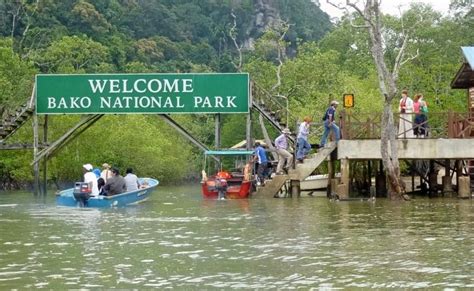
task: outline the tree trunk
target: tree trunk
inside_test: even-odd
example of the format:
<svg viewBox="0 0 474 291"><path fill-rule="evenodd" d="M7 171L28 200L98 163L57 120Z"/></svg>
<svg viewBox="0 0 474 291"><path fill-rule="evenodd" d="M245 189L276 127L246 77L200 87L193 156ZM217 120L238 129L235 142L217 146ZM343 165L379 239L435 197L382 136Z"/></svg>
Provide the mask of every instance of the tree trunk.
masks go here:
<svg viewBox="0 0 474 291"><path fill-rule="evenodd" d="M389 102L384 102L384 109L382 119L381 144L381 155L383 164L387 172L388 184L388 192L390 199L394 200L409 199L405 194L405 185L400 176L400 167L398 157L398 142L396 138L392 108Z"/></svg>

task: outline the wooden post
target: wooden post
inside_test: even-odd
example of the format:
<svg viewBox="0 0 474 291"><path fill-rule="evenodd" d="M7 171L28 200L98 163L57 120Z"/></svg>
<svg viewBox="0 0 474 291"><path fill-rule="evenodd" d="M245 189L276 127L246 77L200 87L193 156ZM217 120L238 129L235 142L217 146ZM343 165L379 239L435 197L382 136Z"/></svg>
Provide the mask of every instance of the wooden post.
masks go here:
<svg viewBox="0 0 474 291"><path fill-rule="evenodd" d="M38 119L37 115L33 112L32 121L34 138L33 145L33 152L34 160L36 160L38 154L39 136L38 123ZM40 176L39 169L39 161L36 161L33 165L34 176L34 180L33 185L34 195L36 196L39 194L40 190L39 186L40 182L39 181L40 179L39 174Z"/></svg>
<svg viewBox="0 0 474 291"><path fill-rule="evenodd" d="M43 175L42 192L45 197L47 193L47 164L48 156L46 156L43 160ZM43 146L46 146L48 139L48 115L45 115L44 119L43 130Z"/></svg>
<svg viewBox="0 0 474 291"><path fill-rule="evenodd" d="M429 196L432 197L436 197L437 195L437 173L435 172L434 165L434 160L430 160L429 163L429 174L428 178L429 184Z"/></svg>
<svg viewBox="0 0 474 291"><path fill-rule="evenodd" d="M331 152L330 156L330 160L328 162L328 180L327 193L327 197L330 198L331 198L333 193L331 191L331 181L335 176L335 160L333 155Z"/></svg>
<svg viewBox="0 0 474 291"><path fill-rule="evenodd" d="M250 82L250 91L249 89L250 94L249 101L248 105L249 109L248 113L246 117L246 149L249 150L253 148L252 131L252 118L251 111L253 100L253 82Z"/></svg>
<svg viewBox="0 0 474 291"><path fill-rule="evenodd" d="M455 165L456 163L456 184L458 188L458 192L459 191L459 187L460 183L459 179L462 175L462 165L461 160L456 160Z"/></svg>
<svg viewBox="0 0 474 291"><path fill-rule="evenodd" d="M452 180L450 174L451 169L450 168L450 161L451 160L447 159L445 161L445 177L444 175L442 179L443 189L443 195L446 196L452 197L452 191L453 193L452 184Z"/></svg>
<svg viewBox="0 0 474 291"><path fill-rule="evenodd" d="M220 149L221 145L221 115L219 114L215 114L215 148L216 150ZM217 156L215 157L219 160L218 161L216 165L216 171L219 171L221 168L221 160L219 156Z"/></svg>
<svg viewBox="0 0 474 291"><path fill-rule="evenodd" d="M220 149L221 145L221 114L216 114L215 117L215 147L216 149Z"/></svg>
<svg viewBox="0 0 474 291"><path fill-rule="evenodd" d="M368 175L368 184L370 190L371 185L372 187L371 180L372 169L371 164L371 160L366 161L368 162L368 169L367 167Z"/></svg>
<svg viewBox="0 0 474 291"><path fill-rule="evenodd" d="M383 165L382 161L379 161L380 170L379 171L376 177L376 197L387 197L387 192L386 180L386 176L384 172Z"/></svg>
<svg viewBox="0 0 474 291"><path fill-rule="evenodd" d="M252 122L251 111L248 112L246 119L246 150L251 150L253 147L252 135L251 137L252 126L251 128Z"/></svg>
<svg viewBox="0 0 474 291"><path fill-rule="evenodd" d="M336 193L338 194L340 199L345 199L349 198L350 180L350 161L347 159L341 159L341 185L338 185L334 190L338 191Z"/></svg>

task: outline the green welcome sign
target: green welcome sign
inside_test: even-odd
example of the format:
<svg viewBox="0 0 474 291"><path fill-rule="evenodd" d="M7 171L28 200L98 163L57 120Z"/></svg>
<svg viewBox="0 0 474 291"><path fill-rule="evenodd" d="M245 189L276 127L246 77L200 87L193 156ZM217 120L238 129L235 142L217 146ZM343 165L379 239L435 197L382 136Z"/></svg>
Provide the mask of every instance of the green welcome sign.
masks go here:
<svg viewBox="0 0 474 291"><path fill-rule="evenodd" d="M72 75L40 74L36 76L36 114L90 114L151 113L249 113L249 75L240 73L230 73L228 74L84 74Z"/></svg>

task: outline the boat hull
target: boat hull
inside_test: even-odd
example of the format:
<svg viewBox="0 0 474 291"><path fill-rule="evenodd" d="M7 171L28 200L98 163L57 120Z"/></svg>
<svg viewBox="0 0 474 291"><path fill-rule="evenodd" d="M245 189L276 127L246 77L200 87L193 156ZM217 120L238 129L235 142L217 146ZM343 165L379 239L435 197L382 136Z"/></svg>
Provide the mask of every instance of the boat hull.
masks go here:
<svg viewBox="0 0 474 291"><path fill-rule="evenodd" d="M244 181L237 185L232 185L227 187L225 195L225 199L243 199L248 198L251 192L252 185L252 181ZM201 182L202 193L204 198L209 199L218 199L218 192L212 184L212 181Z"/></svg>
<svg viewBox="0 0 474 291"><path fill-rule="evenodd" d="M89 198L85 207L94 208L101 208L122 207L139 203L144 201L148 199L153 190L159 185L159 181L154 179L148 178L141 178L139 182L148 181L148 187L134 191L133 191L111 196L104 196L100 195L96 197L91 197ZM73 193L73 188L65 190L57 194L56 201L58 206L79 207L81 203L75 199Z"/></svg>

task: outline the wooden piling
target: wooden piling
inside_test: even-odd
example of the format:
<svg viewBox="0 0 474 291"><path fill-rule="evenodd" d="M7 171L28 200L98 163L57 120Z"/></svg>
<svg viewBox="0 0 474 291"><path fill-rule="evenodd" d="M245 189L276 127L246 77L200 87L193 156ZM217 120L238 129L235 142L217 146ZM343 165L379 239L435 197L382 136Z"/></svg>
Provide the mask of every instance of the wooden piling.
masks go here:
<svg viewBox="0 0 474 291"><path fill-rule="evenodd" d="M376 176L376 197L387 197L387 192L388 194L386 183L386 178L385 174L383 170L383 164L381 160L379 163L380 169Z"/></svg>
<svg viewBox="0 0 474 291"><path fill-rule="evenodd" d="M43 160L43 171L42 192L45 197L47 193L47 166L48 156L46 156ZM48 115L45 115L44 119L43 130L43 145L46 146L48 139Z"/></svg>
<svg viewBox="0 0 474 291"><path fill-rule="evenodd" d="M38 122L38 118L36 114L33 114L32 118L33 134L34 135L33 142L33 152L34 160L36 160L36 161L33 166L34 176L34 180L33 185L34 195L36 196L40 194L40 180L39 165L39 161L37 161L38 151L39 153L39 137Z"/></svg>
<svg viewBox="0 0 474 291"><path fill-rule="evenodd" d="M338 186L340 186L340 179L338 178L332 178L334 179L330 179L330 187L331 197L334 197L336 193L338 195L339 195L338 190Z"/></svg>
<svg viewBox="0 0 474 291"><path fill-rule="evenodd" d="M340 199L345 199L349 198L350 182L350 161L347 159L341 159L341 184L336 186L335 189L334 189L339 196Z"/></svg>

